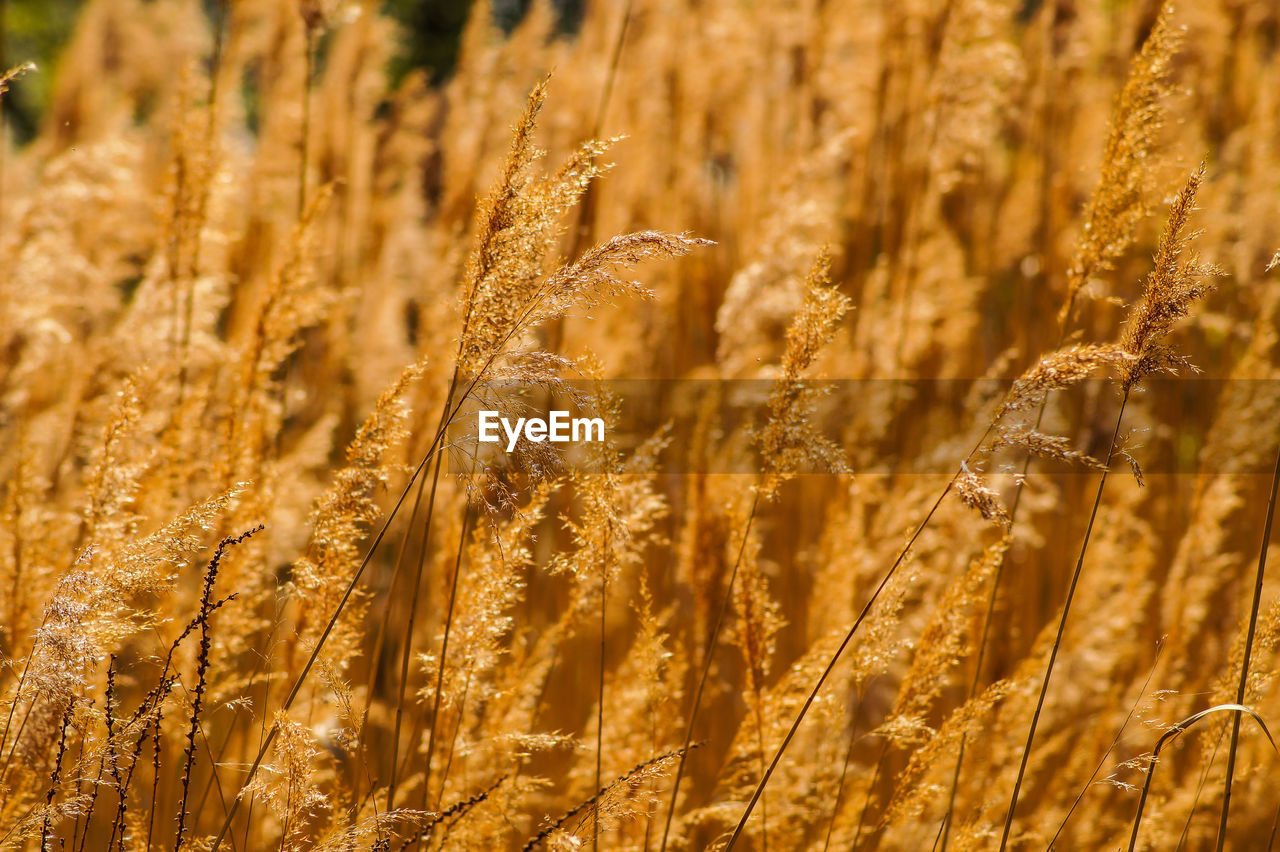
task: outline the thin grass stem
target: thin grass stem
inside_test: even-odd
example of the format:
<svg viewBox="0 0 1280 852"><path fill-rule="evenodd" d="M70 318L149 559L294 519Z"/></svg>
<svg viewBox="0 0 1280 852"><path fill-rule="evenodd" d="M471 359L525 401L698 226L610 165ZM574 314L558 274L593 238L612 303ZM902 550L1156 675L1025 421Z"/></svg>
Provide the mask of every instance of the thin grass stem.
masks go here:
<svg viewBox="0 0 1280 852"><path fill-rule="evenodd" d="M1280 451L1278 451L1275 465L1255 580L1254 590L1245 640L1240 675L1237 685L1235 703L1242 706L1245 702L1251 655L1261 604L1267 558L1277 500L1277 492L1280 487ZM1233 716L1224 787L1224 792L1216 843L1216 852L1222 852L1226 839L1233 782L1239 739L1241 717L1238 713Z"/></svg>

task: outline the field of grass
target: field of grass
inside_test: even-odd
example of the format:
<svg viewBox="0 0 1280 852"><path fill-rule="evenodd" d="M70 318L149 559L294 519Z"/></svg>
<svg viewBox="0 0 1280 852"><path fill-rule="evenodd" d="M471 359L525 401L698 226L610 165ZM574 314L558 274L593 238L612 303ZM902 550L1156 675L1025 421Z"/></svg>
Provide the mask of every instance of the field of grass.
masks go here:
<svg viewBox="0 0 1280 852"><path fill-rule="evenodd" d="M1266 576L1280 460L1280 6L1260 0L591 0L578 4L474 2L459 41L403 25L447 19L458 4L326 0L86 0L55 63L29 67L22 36L0 51L27 126L8 121L0 164L0 850L391 850L1271 850L1279 828L1280 580ZM476 408L538 410L553 396L607 423L604 443L477 445ZM30 2L0 12L42 34Z"/></svg>

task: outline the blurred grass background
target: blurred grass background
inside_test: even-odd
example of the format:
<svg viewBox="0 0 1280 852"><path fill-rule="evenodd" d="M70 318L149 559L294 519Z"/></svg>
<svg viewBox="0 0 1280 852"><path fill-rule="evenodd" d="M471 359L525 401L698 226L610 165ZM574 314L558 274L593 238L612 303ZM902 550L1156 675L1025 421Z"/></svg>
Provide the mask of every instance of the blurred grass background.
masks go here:
<svg viewBox="0 0 1280 852"><path fill-rule="evenodd" d="M41 114L49 96L57 53L70 37L78 11L84 0L0 0L0 65L6 68L22 62L33 61L43 73L27 75L3 102L7 119L17 139L22 142L30 140L35 134Z"/></svg>
<svg viewBox="0 0 1280 852"><path fill-rule="evenodd" d="M7 68L27 60L36 63L41 73L25 76L3 103L6 117L16 141L21 145L35 137L57 73L57 55L71 37L80 8L92 0L0 0L0 65ZM460 36L473 0L383 0L381 7L401 25L401 36L389 69L392 82L397 83L412 71L421 69L427 72L433 84L440 84L452 74L458 58ZM527 12L532 0L492 0L494 20L506 32L514 28ZM585 0L554 0L561 35L573 35L581 21ZM211 21L216 15L217 0L201 0Z"/></svg>

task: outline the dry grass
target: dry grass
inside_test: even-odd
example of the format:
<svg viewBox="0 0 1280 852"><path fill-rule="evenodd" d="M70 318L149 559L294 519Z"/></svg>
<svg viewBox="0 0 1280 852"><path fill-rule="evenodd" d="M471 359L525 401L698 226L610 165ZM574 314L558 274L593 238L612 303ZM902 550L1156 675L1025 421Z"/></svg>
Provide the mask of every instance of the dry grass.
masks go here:
<svg viewBox="0 0 1280 852"><path fill-rule="evenodd" d="M392 88L385 72L398 35L375 3L339 0L217 2L89 0L59 66L0 77L0 94L42 74L53 90L41 133L0 162L0 849L72 849L945 849L1270 849L1280 817L1275 785L1280 605L1265 571L1280 472L1276 193L1280 185L1280 13L1269 4L986 0L591 3L576 35L557 34L552 7L540 1L508 36L475 4L456 75L438 87L414 73ZM573 398L627 438L573 458L523 440L508 459L467 455L460 421L516 384ZM630 436L623 379L697 380L710 390L678 412L695 426ZM721 419L745 387L759 389L759 418ZM815 378L859 380L865 398L825 397ZM933 405L930 390L964 387L959 409Z"/></svg>

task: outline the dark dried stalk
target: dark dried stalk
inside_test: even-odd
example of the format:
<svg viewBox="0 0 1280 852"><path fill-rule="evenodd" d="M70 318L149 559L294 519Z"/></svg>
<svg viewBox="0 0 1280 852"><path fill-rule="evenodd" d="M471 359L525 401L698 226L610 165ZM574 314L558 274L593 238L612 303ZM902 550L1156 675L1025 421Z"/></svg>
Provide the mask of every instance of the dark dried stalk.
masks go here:
<svg viewBox="0 0 1280 852"><path fill-rule="evenodd" d="M485 801L492 792L506 780L508 776L503 775L485 790L465 800L458 802L441 812L433 824L446 823L441 835L441 849L445 848L449 831L461 821L475 807Z"/></svg>
<svg viewBox="0 0 1280 852"><path fill-rule="evenodd" d="M236 713L227 727L223 741L215 754L205 734L206 749L209 753L212 766L222 765L222 756L226 754L230 743L236 732L240 716ZM222 790L218 774L214 771L204 786L199 800L198 809L202 813L212 791L216 788L225 813L225 797ZM245 689L246 694L251 694L259 675L263 675L267 660L267 654L261 654L256 668L250 676ZM268 634L266 647L269 648L274 634L274 629ZM270 674L268 671L266 679L268 690ZM229 598L236 597L232 594Z"/></svg>
<svg viewBox="0 0 1280 852"><path fill-rule="evenodd" d="M85 819L84 832L80 837L78 848L79 852L83 852L88 836L104 772L109 771L112 776L117 791L121 790L121 782L114 750L114 728L112 715L116 696L115 691L116 665L115 655L110 655L104 699L105 705L104 714L107 736L104 750L101 756L96 778L93 784L89 807L84 815ZM79 828L79 814L77 820L77 833Z"/></svg>
<svg viewBox="0 0 1280 852"><path fill-rule="evenodd" d="M486 789L467 799L456 803L445 810L433 815L426 825L421 828L415 835L400 846L399 852L405 852L412 844L426 839L434 826L446 820L452 820L450 827L472 809L486 800L509 777L504 775L499 778Z"/></svg>
<svg viewBox="0 0 1280 852"><path fill-rule="evenodd" d="M187 736L188 743L185 754L185 763L181 780L182 794L178 813L174 849L181 849L185 838L186 820L191 776L194 765L197 735L200 729L200 715L202 711L207 672L210 661L211 641L209 627L209 618L213 608L212 596L222 557L229 548L241 543L264 528L259 526L234 537L227 537L220 542L206 571L199 618L200 632L200 642L197 663L197 681L193 694L191 718ZM216 767L211 767L211 771L216 772Z"/></svg>
<svg viewBox="0 0 1280 852"><path fill-rule="evenodd" d="M53 770L51 776L50 786L46 796L46 812L43 820L40 845L41 852L47 852L48 848L49 833L51 828L50 812L60 778L62 765L66 749L66 736L67 730L70 726L74 703L69 702L64 712L57 751Z"/></svg>
<svg viewBox="0 0 1280 852"><path fill-rule="evenodd" d="M80 836L82 809L76 808L73 831L69 848L75 849ZM88 744L87 727L81 734L77 758L74 765L77 767L83 764L85 759L85 752ZM81 794L82 788L85 779L78 774L74 781L74 794L78 799ZM85 698L86 702L91 709L97 703L91 698ZM66 841L60 839L59 843L62 847L67 848Z"/></svg>
<svg viewBox="0 0 1280 852"><path fill-rule="evenodd" d="M157 713L154 725L153 742L153 781L151 795L151 804L148 819L146 849L150 852L152 844L154 821L157 803L161 762L161 729L163 718L163 702L157 706Z"/></svg>
<svg viewBox="0 0 1280 852"><path fill-rule="evenodd" d="M164 662L158 683L145 698L133 716L133 721L137 721L153 710L156 714L153 723L144 726L134 746L133 761L124 783L126 791L130 783L144 744L154 724L153 743L153 780L148 825L147 849L151 844L155 812L157 808L161 755L160 735L163 716L163 703L179 679L169 675L174 655L182 642L200 626L201 617L199 613L189 621L177 638L171 643ZM232 593L210 605L207 612L203 613L206 618L237 597L237 593ZM123 796L117 812L121 846L124 841L124 815L127 804Z"/></svg>
<svg viewBox="0 0 1280 852"><path fill-rule="evenodd" d="M112 833L108 848L113 844L118 834L120 852L123 852L128 789L141 756L143 746L148 738L152 722L147 722L143 726L133 746L129 768L121 784L120 797L112 827ZM154 710L159 718L162 702L174 683L173 679L163 678L160 683L146 696L131 720L135 722L143 718Z"/></svg>

